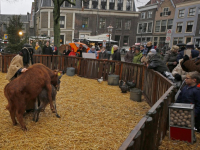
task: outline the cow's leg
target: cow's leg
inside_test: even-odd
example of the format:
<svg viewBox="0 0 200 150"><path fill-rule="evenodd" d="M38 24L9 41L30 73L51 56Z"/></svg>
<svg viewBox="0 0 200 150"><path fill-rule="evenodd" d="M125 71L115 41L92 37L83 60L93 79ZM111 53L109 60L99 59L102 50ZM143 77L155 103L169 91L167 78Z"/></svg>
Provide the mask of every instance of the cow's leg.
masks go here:
<svg viewBox="0 0 200 150"><path fill-rule="evenodd" d="M53 102L55 110L56 116L57 118L61 118L60 117L57 112L56 105L56 101L54 100Z"/></svg>
<svg viewBox="0 0 200 150"><path fill-rule="evenodd" d="M15 118L16 113L16 109L12 107L11 108L10 110L9 110L12 121L14 126L17 125L17 122Z"/></svg>
<svg viewBox="0 0 200 150"><path fill-rule="evenodd" d="M27 129L23 120L23 114L25 110L25 107L21 107L17 110L16 111L16 115L17 119L21 126L22 130L27 131Z"/></svg>
<svg viewBox="0 0 200 150"><path fill-rule="evenodd" d="M55 109L53 105L52 96L52 89L51 84L47 84L46 87L46 88L48 92L48 97L50 105L50 107L53 113L55 113Z"/></svg>
<svg viewBox="0 0 200 150"><path fill-rule="evenodd" d="M35 110L34 114L33 121L37 122L39 119L39 114L43 108L45 108L48 103L43 103L45 102L40 101L40 105L38 109L36 110Z"/></svg>

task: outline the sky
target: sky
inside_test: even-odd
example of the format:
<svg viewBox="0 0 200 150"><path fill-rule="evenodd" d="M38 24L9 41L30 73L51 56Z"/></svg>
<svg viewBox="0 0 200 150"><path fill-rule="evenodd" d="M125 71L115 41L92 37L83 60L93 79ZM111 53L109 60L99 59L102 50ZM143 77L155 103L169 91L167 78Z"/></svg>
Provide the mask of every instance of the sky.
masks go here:
<svg viewBox="0 0 200 150"><path fill-rule="evenodd" d="M34 3L34 0L0 0L0 7L1 5L0 12L2 14L27 14L27 12L31 13L31 6L33 1ZM142 6L146 4L149 0L135 0L136 6L136 8L140 6Z"/></svg>

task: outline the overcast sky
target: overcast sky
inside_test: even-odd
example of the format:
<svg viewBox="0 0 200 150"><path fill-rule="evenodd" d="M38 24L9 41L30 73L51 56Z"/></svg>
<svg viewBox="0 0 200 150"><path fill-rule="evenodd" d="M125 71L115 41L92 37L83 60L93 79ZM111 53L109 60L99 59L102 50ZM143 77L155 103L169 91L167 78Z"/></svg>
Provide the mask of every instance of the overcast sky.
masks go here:
<svg viewBox="0 0 200 150"><path fill-rule="evenodd" d="M32 2L35 0L0 0L1 6L1 14L27 14L27 12L31 13L31 8ZM136 7L142 6L146 4L149 0L135 0L136 2ZM140 2L137 2L138 1Z"/></svg>

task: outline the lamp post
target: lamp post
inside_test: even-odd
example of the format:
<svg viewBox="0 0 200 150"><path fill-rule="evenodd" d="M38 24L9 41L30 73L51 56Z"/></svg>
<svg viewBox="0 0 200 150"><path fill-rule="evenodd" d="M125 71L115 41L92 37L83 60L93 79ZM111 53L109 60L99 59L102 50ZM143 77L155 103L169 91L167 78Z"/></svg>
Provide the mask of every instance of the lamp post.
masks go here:
<svg viewBox="0 0 200 150"><path fill-rule="evenodd" d="M23 34L23 32L21 31L19 31L19 36L22 36Z"/></svg>
<svg viewBox="0 0 200 150"><path fill-rule="evenodd" d="M106 28L108 29L109 37L109 51L111 51L111 49L110 38L112 31L113 27L110 25Z"/></svg>

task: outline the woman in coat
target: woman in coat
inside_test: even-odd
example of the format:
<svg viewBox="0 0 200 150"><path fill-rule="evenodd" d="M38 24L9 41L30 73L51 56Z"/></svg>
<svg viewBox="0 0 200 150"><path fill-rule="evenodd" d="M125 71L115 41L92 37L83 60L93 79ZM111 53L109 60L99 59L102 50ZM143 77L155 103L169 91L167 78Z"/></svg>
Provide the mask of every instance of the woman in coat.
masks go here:
<svg viewBox="0 0 200 150"><path fill-rule="evenodd" d="M67 44L66 47L67 48L63 51L63 55L69 55L69 54L71 51L71 46Z"/></svg>
<svg viewBox="0 0 200 150"><path fill-rule="evenodd" d="M171 73L172 71L176 66L177 64L177 58L179 47L177 46L172 46L171 50L168 52L167 53L164 58L164 62L165 62L170 71Z"/></svg>
<svg viewBox="0 0 200 150"><path fill-rule="evenodd" d="M39 45L37 41L36 44L34 51L34 54L42 54L42 49Z"/></svg>

